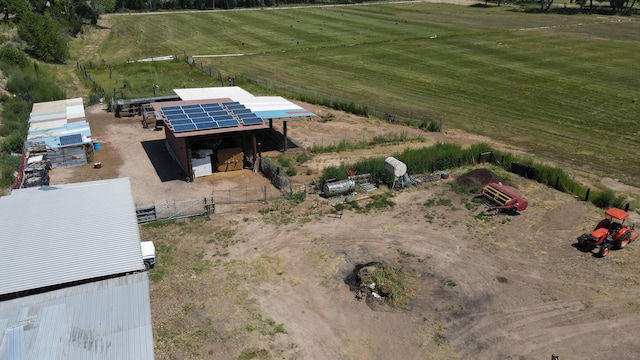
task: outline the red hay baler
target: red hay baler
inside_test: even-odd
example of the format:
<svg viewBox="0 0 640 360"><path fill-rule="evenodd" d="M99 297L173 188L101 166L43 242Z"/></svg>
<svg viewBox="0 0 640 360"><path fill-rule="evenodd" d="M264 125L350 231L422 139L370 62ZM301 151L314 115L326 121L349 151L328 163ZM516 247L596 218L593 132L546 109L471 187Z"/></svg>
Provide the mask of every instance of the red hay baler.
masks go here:
<svg viewBox="0 0 640 360"><path fill-rule="evenodd" d="M515 211L519 212L523 211L527 208L528 202L523 198L521 194L516 188L498 183L489 183L480 189L480 194L486 199L489 204L488 210L497 211Z"/></svg>
<svg viewBox="0 0 640 360"><path fill-rule="evenodd" d="M623 249L638 237L634 224L629 225L625 224L625 220L629 217L629 213L623 210L616 208L612 208L604 212L607 217L599 222L592 233L584 233L577 238L578 246L582 248L592 250L595 248L599 249L598 255L604 257L609 253L610 249Z"/></svg>

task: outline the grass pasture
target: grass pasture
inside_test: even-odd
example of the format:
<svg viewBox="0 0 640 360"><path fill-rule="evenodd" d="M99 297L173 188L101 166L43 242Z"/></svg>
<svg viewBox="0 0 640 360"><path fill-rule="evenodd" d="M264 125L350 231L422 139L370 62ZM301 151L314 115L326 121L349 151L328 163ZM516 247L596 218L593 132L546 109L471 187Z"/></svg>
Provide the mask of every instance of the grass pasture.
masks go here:
<svg viewBox="0 0 640 360"><path fill-rule="evenodd" d="M455 128L490 137L533 155L539 160L548 161L572 168L609 176L637 185L640 174L640 161L635 155L640 149L640 124L637 120L640 109L640 66L636 55L640 49L640 23L634 18L626 18L580 15L526 14L511 7L463 7L459 5L422 3L389 4L162 14L112 15L110 34L94 52L80 55L82 61L122 65L126 60L175 54L200 55L240 54L244 56L198 58L209 66L241 79L259 77L314 93L364 105L378 114L392 113L442 117L444 130ZM215 86L220 83L210 78L201 79L179 65L180 71L165 65L136 65L153 68L154 75L136 80L141 89L150 89L156 81L164 91L177 84L184 87ZM107 89L118 87L104 70L96 69L91 75ZM150 96L148 92L135 96Z"/></svg>

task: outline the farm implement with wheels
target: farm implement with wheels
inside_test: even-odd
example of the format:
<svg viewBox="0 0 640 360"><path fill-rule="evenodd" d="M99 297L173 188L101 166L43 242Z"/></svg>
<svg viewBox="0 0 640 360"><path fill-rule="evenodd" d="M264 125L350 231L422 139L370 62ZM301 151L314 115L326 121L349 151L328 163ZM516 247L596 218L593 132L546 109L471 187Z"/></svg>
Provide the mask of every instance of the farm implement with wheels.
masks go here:
<svg viewBox="0 0 640 360"><path fill-rule="evenodd" d="M598 248L598 256L605 257L611 249L623 249L631 242L635 240L638 236L635 230L635 226L625 224L625 220L629 217L629 213L623 210L616 208L611 208L605 212L606 218L599 222L592 233L584 233L577 238L578 246L584 249L592 250Z"/></svg>
<svg viewBox="0 0 640 360"><path fill-rule="evenodd" d="M527 208L528 202L523 198L518 190L513 187L501 184L502 183L489 183L480 189L480 194L488 202L488 210L492 211L517 212L523 211Z"/></svg>

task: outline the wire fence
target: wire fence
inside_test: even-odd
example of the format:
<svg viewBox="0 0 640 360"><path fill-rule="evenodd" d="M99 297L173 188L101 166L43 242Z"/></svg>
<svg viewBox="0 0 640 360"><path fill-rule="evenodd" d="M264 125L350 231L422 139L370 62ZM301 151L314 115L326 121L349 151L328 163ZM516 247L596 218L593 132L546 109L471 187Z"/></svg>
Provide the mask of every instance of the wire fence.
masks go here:
<svg viewBox="0 0 640 360"><path fill-rule="evenodd" d="M442 123L442 116L421 110L400 108L391 104L355 104L353 99L344 98L331 93L312 90L256 75L238 75L212 67L206 59L210 58L203 55L189 55L185 52L177 54L167 57L150 58L142 60L127 60L127 63L146 61L164 61L168 60L185 62L192 67L199 69L205 74L219 82L220 86L236 86L237 82L247 82L263 89L268 93L277 94L286 98L295 99L357 114L371 116L391 122L400 122L404 121L413 122L422 121ZM93 80L89 72L94 65L90 62L86 64L76 62L77 68L79 73L92 90L87 103L91 105L101 102L113 103L119 98L124 99L124 91L105 92L105 88Z"/></svg>

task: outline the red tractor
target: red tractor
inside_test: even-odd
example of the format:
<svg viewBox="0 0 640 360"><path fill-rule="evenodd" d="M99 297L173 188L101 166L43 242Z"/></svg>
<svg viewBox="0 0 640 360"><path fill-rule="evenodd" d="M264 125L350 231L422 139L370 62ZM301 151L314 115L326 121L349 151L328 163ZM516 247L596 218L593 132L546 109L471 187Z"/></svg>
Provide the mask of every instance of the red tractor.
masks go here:
<svg viewBox="0 0 640 360"><path fill-rule="evenodd" d="M625 219L629 218L629 213L623 210L616 208L611 208L605 212L606 218L599 222L595 229L591 234L587 233L583 234L577 238L579 247L592 250L596 248L600 249L598 253L600 257L605 257L609 252L611 248L616 249L624 249L630 242L635 240L638 236L633 225L625 225Z"/></svg>

